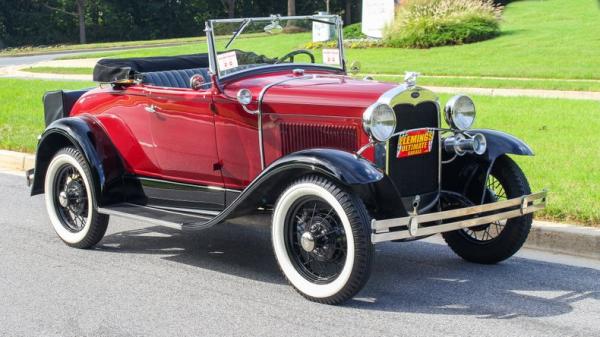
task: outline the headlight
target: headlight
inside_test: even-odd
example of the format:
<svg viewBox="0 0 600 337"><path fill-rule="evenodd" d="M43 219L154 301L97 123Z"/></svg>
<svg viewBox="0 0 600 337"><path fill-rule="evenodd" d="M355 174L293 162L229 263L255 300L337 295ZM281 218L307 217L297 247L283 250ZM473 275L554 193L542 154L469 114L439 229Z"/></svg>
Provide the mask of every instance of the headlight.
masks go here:
<svg viewBox="0 0 600 337"><path fill-rule="evenodd" d="M471 98L462 95L458 95L451 98L447 103L445 107L445 119L448 124L452 127L461 130L467 130L471 128L475 120L476 111L475 110L475 106Z"/></svg>
<svg viewBox="0 0 600 337"><path fill-rule="evenodd" d="M396 128L396 119L394 111L388 104L377 103L371 106L363 113L363 126L365 131L373 138L378 141L384 141L391 137Z"/></svg>

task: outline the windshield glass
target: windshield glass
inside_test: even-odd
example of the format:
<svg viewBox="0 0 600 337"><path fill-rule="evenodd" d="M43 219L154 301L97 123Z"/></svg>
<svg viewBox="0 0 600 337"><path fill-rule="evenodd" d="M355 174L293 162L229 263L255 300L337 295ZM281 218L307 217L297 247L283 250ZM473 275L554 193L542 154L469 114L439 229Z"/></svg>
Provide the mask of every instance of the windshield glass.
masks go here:
<svg viewBox="0 0 600 337"><path fill-rule="evenodd" d="M255 19L256 18L242 19L232 22L230 20L212 21L213 34L217 58L216 63L220 77L226 76L252 68L270 66L276 64L293 64L304 65L311 64L342 68L342 54L339 47L339 34L335 16L315 16L308 18L282 18L278 17Z"/></svg>

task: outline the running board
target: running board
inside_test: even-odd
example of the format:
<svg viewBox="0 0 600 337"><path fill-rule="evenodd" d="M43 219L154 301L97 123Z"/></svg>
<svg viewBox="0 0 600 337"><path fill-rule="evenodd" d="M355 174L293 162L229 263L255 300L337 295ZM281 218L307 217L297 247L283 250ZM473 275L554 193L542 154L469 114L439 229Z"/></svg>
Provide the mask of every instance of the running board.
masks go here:
<svg viewBox="0 0 600 337"><path fill-rule="evenodd" d="M193 214L162 209L154 207L134 204L132 203L121 203L117 204L98 208L98 213L126 218L156 225L168 227L180 230L199 230L209 228L214 224L210 221L216 217L210 214L203 215L199 214Z"/></svg>

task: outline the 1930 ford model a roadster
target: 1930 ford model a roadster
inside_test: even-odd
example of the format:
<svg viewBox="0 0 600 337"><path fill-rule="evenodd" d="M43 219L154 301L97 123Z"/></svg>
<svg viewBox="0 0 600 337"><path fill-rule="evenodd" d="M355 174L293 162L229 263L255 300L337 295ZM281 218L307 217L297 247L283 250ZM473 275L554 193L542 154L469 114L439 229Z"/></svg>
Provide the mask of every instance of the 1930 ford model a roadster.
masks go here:
<svg viewBox="0 0 600 337"><path fill-rule="evenodd" d="M347 77L340 18L336 16L272 17L264 18L213 20L206 23L208 53L173 57L99 60L93 78L104 85L91 90L50 92L44 98L47 128L39 140L35 170L27 173L33 195L43 193L54 230L68 246L88 248L102 240L110 215L123 216L180 228L185 231L202 230L231 218L259 212L272 212L272 242L278 263L290 283L306 298L323 303L338 304L354 296L368 280L375 242L415 240L440 232L453 251L468 261L491 264L512 256L524 243L532 223L532 212L545 206L546 192L532 194L524 174L507 154L532 155L530 148L518 139L500 131L471 129L476 115L473 101L465 96L452 97L441 112L436 95L417 85L411 73L401 85ZM322 41L325 48L319 52L302 49L302 39L311 40L310 32L275 35L291 26L307 31L314 27L312 38ZM441 126L442 113L449 126Z"/></svg>

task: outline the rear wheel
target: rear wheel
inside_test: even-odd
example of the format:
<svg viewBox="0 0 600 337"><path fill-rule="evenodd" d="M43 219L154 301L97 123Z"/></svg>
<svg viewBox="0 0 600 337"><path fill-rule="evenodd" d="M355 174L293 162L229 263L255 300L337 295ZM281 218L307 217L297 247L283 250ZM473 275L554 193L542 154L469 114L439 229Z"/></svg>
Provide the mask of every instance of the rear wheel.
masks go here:
<svg viewBox="0 0 600 337"><path fill-rule="evenodd" d="M472 262L490 264L502 261L512 256L521 248L528 236L533 218L530 213L519 217L497 221L492 223L450 232L443 233L443 237L453 251L464 259ZM528 182L524 174L517 164L509 157L505 155L496 160L486 183L485 201L489 203L523 196L531 193Z"/></svg>
<svg viewBox="0 0 600 337"><path fill-rule="evenodd" d="M275 255L282 271L293 287L307 299L317 302L329 304L339 304L351 298L364 286L370 274L372 255L372 245L370 241L369 219L365 207L360 199L345 191L330 180L319 177L306 177L290 185L281 195L275 207L273 216L272 237Z"/></svg>
<svg viewBox="0 0 600 337"><path fill-rule="evenodd" d="M97 205L94 192L94 185L89 167L85 159L78 150L68 147L57 152L48 166L45 181L45 197L46 207L52 224L56 233L67 245L78 248L90 248L99 242L105 233L109 219L108 215L100 214L96 211Z"/></svg>

